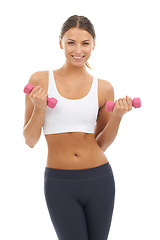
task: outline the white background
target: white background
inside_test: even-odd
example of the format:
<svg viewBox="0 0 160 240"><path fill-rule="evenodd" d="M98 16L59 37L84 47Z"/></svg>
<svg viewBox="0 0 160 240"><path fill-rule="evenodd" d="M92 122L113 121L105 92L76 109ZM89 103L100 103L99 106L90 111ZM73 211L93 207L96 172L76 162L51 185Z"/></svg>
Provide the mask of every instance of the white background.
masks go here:
<svg viewBox="0 0 160 240"><path fill-rule="evenodd" d="M142 105L140 109L135 109L125 114L121 122L117 136L115 140L105 153L112 167L114 173L116 188L115 204L111 227L108 240L143 240L160 240L159 228L160 218L160 169L159 138L160 134L159 97L160 69L160 8L158 0L138 0L130 1L126 0L98 1L66 1L36 0L16 1L6 1L0 4L0 16L1 28L0 51L1 68L0 72L1 84L1 104L0 133L1 139L0 188L1 192L0 203L1 239L6 240L14 239L18 240L39 239L53 240L57 238L49 216L44 196L43 187L44 173L47 155L47 146L43 133L35 148L30 148L26 145L22 134L24 121L24 101L25 97L23 90L33 72L59 68L64 64L65 58L64 52L60 49L58 39L62 24L67 18L75 14L88 17L94 25L96 32L96 46L88 62L92 68L89 72L97 77L108 81L113 85L115 93L115 99L123 98L127 95L133 98L140 97Z"/></svg>

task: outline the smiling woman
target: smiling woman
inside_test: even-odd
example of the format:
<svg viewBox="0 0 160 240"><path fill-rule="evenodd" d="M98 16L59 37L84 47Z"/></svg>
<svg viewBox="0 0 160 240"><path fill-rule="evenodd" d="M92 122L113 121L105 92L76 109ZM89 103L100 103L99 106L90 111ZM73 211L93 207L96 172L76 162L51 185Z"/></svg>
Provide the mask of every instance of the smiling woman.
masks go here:
<svg viewBox="0 0 160 240"><path fill-rule="evenodd" d="M59 42L60 48L63 49L66 59L64 65L59 69L34 73L28 82L35 87L29 95L26 95L26 105L24 131L24 135L28 146L33 147L38 141L40 137L42 126L47 143L48 149L47 164L45 169L44 184L44 192L49 213L56 232L59 239L72 240L88 240L107 239L111 223L114 203L115 189L114 179L112 169L104 152L108 142L111 144L110 138L113 142L113 128L116 129L115 124L108 129L110 139L102 136L98 139L100 144L97 143L97 138L110 121L110 113L105 110L105 101L114 101L114 93L112 85L108 81L97 78L88 73L87 68L89 66L88 61L95 46L95 31L93 25L87 17L74 15L67 19L62 27ZM46 103L46 94L48 91L48 97L53 97L57 99L57 103L54 109L49 108ZM103 147L103 151L100 145Z"/></svg>
<svg viewBox="0 0 160 240"><path fill-rule="evenodd" d="M75 27L79 29L85 30L84 35L86 31L86 33L87 35L85 39L84 37L80 44L86 48L90 51L92 47L92 50L94 50L95 45L95 41L96 37L95 30L93 25L89 19L83 16L79 16L75 15L66 20L63 25L61 31L60 36L60 40L62 40L64 38L64 40L68 45L72 45L74 48L78 42L74 39L71 38L67 39L66 35L65 38L64 35L65 35L66 32L71 29ZM87 67L91 69L91 68L88 62L87 61L90 56L89 54L88 57L84 55L84 57L83 61ZM80 34L76 36L82 37L84 36ZM78 62L82 62L80 61L75 61ZM81 54L80 58L82 56ZM77 56L79 56L78 54Z"/></svg>
<svg viewBox="0 0 160 240"><path fill-rule="evenodd" d="M87 62L91 54L92 50L94 50L95 44L95 42L91 34L87 31L83 29L80 29L76 27L70 29L66 32L60 36L60 45L61 49L65 48L65 55L67 60L70 60L71 56L74 60L74 62L79 63L80 63L82 67L82 64L84 64L90 68L88 63ZM72 36L72 38L67 38L70 36Z"/></svg>

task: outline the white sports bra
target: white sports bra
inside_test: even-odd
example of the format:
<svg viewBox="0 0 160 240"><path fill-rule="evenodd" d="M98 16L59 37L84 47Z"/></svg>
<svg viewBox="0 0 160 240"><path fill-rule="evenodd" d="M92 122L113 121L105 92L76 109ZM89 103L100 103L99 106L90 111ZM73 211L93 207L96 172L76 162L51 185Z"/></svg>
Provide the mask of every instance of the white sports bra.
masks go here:
<svg viewBox="0 0 160 240"><path fill-rule="evenodd" d="M43 131L45 135L50 134L55 134L67 132L79 132L92 133L94 134L97 118L99 108L98 97L98 78L93 77L92 85L88 94L84 97L80 99L68 99L61 96L56 87L54 76L54 72L51 70L49 70L48 94L48 98L52 97L56 98L58 102L57 102L56 106L52 109L47 106L45 110L45 115L43 125Z"/></svg>

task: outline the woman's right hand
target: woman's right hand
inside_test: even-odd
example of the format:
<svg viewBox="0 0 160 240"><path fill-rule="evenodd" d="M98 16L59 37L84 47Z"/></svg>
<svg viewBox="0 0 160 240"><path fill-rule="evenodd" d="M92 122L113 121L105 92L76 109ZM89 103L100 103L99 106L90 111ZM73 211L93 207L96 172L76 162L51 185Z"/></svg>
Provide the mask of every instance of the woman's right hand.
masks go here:
<svg viewBox="0 0 160 240"><path fill-rule="evenodd" d="M35 109L40 111L44 111L47 105L47 100L48 92L39 86L35 86L29 95L29 96L32 101L34 105L34 107Z"/></svg>

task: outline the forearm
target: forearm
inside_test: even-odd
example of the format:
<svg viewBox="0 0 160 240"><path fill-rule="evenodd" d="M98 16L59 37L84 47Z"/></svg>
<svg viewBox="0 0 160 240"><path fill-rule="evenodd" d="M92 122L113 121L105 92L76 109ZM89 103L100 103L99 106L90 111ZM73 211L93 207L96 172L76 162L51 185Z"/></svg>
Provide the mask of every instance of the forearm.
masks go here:
<svg viewBox="0 0 160 240"><path fill-rule="evenodd" d="M98 144L104 152L111 144L112 144L118 132L119 126L122 118L114 116L111 116L111 117L108 123L101 133L96 137L96 140Z"/></svg>
<svg viewBox="0 0 160 240"><path fill-rule="evenodd" d="M25 142L28 146L33 147L38 141L40 137L41 133L42 126L44 121L45 111L39 111L35 109L34 108L32 115L30 119L26 125L23 130L23 135L25 139Z"/></svg>

